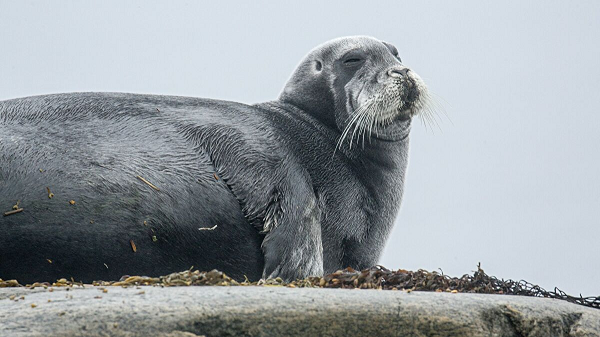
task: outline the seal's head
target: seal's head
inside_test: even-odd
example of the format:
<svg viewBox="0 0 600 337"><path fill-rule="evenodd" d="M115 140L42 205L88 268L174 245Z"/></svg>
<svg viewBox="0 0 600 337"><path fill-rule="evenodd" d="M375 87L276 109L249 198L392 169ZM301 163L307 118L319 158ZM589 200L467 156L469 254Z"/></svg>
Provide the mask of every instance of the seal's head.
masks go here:
<svg viewBox="0 0 600 337"><path fill-rule="evenodd" d="M405 138L408 133L412 117L425 108L429 96L425 84L415 72L403 65L396 48L390 44L371 37L361 36L337 38L316 47L303 59L284 88L279 100L296 106L330 127L337 128L341 134L339 145L349 139L351 147L355 136L362 137L364 143L365 136L393 141Z"/></svg>

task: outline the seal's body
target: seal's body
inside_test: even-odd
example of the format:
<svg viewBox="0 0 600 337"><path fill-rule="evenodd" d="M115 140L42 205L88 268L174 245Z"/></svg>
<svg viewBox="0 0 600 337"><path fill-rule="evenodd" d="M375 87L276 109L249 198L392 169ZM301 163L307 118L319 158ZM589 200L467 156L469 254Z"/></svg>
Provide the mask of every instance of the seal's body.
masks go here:
<svg viewBox="0 0 600 337"><path fill-rule="evenodd" d="M0 279L17 278L20 282L51 281L62 276L86 282L98 279L113 280L127 273L154 276L187 269L219 269L237 279L281 276L287 280L334 271L344 267L364 268L376 263L400 206L407 159L410 119L425 105L426 89L418 77L402 65L393 46L366 36L337 39L316 48L302 61L278 100L251 106L233 102L180 97L101 93L78 93L31 97L0 102L0 212L10 211L13 204L24 211L0 218Z"/></svg>

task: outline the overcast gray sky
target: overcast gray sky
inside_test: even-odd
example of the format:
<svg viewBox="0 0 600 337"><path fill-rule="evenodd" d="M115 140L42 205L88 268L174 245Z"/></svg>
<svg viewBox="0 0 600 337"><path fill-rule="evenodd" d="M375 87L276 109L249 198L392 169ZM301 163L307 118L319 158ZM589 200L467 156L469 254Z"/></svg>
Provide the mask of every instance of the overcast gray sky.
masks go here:
<svg viewBox="0 0 600 337"><path fill-rule="evenodd" d="M121 1L0 1L0 99L61 92L86 91L109 91L197 96L253 103L276 98L296 65L311 48L332 38L349 35L371 35L397 45L404 63L420 74L443 106L451 122L441 113L440 128L429 130L417 122L413 128L407 185L402 209L380 263L389 268L440 269L454 277L473 271L479 261L486 272L502 278L524 279L552 290L555 285L570 293L600 296L600 1L416 1L408 3L397 1L346 1L335 4L323 1L271 2Z"/></svg>

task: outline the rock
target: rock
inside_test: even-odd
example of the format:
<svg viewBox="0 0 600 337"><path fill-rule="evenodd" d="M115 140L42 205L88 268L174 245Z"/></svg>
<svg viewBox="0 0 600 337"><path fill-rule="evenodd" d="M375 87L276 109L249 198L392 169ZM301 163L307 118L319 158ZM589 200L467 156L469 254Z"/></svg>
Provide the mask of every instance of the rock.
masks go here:
<svg viewBox="0 0 600 337"><path fill-rule="evenodd" d="M85 288L55 288L51 293L48 289L6 288L0 289L0 336L164 336L179 337L204 336L494 336L600 336L600 310L585 307L558 300L517 296L450 293L298 288L270 287L141 287L108 287L108 292L103 292L101 287L86 286Z"/></svg>

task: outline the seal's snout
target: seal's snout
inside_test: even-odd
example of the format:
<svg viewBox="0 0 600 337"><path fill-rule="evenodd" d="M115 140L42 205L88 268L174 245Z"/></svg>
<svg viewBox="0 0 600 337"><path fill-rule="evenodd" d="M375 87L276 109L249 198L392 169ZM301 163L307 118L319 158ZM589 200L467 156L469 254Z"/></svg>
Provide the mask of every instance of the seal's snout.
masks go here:
<svg viewBox="0 0 600 337"><path fill-rule="evenodd" d="M396 88L396 93L394 93L400 97L403 103L401 105L405 108L409 108L408 104L413 103L418 100L419 96L418 75L410 70L409 68L402 66L397 66L387 70L386 72L388 80L386 84Z"/></svg>
<svg viewBox="0 0 600 337"><path fill-rule="evenodd" d="M387 71L388 76L392 77L393 78L405 78L407 77L410 70L411 69L405 68L392 68Z"/></svg>
<svg viewBox="0 0 600 337"><path fill-rule="evenodd" d="M406 87L410 88L414 88L416 83L415 82L415 78L416 74L407 67L401 66L396 66L388 69L384 74L388 76L384 76L385 80L384 81L389 83L391 80L391 83L399 84Z"/></svg>

